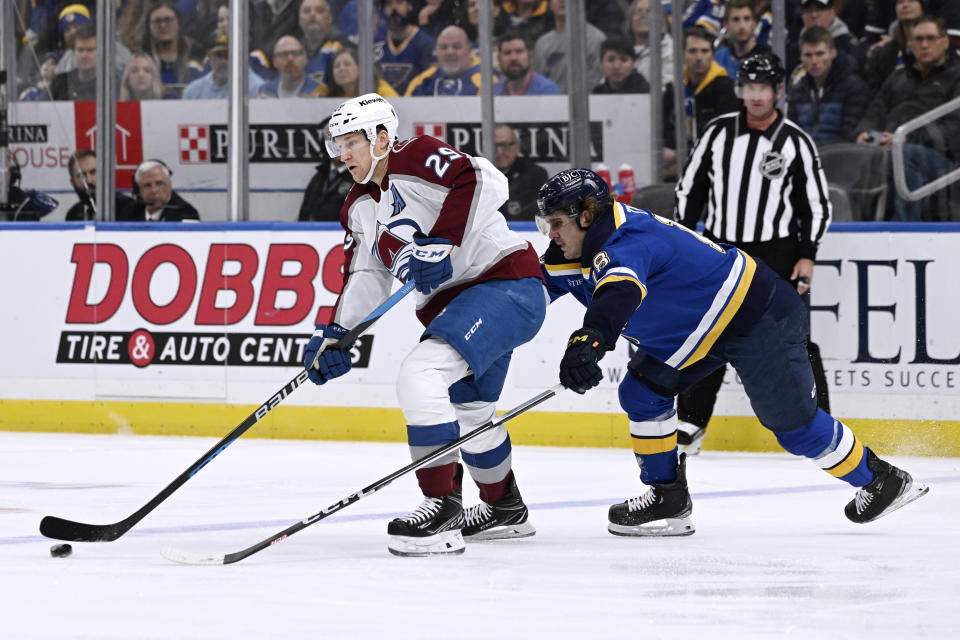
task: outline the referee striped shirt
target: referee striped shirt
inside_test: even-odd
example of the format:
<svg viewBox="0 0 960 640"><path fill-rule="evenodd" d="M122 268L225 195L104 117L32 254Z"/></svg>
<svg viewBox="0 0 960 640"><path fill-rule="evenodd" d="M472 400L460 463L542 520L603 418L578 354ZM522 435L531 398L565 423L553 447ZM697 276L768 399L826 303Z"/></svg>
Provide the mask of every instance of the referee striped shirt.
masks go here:
<svg viewBox="0 0 960 640"><path fill-rule="evenodd" d="M784 238L796 238L799 245L798 257L815 259L817 245L829 224L831 209L827 184L814 143L802 129L779 112L773 123L764 132L747 127L745 109L715 118L707 127L693 151L689 164L676 188L677 200L675 218L690 229L694 228L706 209L705 229L708 233L721 241L736 244L762 242Z"/></svg>

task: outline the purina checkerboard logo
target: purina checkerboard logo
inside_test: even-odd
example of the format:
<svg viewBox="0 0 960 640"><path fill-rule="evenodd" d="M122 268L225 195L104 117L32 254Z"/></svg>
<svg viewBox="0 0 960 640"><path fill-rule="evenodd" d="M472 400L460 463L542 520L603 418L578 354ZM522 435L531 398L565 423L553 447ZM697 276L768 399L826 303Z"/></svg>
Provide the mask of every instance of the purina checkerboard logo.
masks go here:
<svg viewBox="0 0 960 640"><path fill-rule="evenodd" d="M179 155L181 164L205 164L210 162L210 150L209 129L208 125L179 125Z"/></svg>
<svg viewBox="0 0 960 640"><path fill-rule="evenodd" d="M434 123L414 122L414 137L428 135L445 141L446 130L445 132L445 124L441 123Z"/></svg>

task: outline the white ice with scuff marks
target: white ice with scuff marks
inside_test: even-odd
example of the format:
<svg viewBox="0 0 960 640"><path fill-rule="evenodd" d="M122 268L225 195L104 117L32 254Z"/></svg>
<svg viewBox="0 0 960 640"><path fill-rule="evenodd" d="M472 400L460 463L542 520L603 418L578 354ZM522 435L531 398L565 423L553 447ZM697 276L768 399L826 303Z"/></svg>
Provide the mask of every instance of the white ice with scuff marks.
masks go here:
<svg viewBox="0 0 960 640"><path fill-rule="evenodd" d="M539 533L526 540L470 544L463 556L421 559L396 558L386 551L387 519L421 502L412 475L234 566L185 567L161 558L159 548L168 544L195 552L221 554L243 549L319 511L408 463L404 444L238 440L125 536L112 543L75 543L71 558L53 559L37 528L43 514L96 523L116 522L133 512L195 461L215 440L204 438L0 433L0 638L166 639L265 638L625 638L678 640L682 638L960 638L957 598L960 572L960 459L891 458L931 486L929 495L876 523L854 526L841 512L855 492L805 461L783 454L704 454L689 461L688 474L694 497L695 536L669 539L617 538L606 532L606 506L642 491L632 452L626 450L516 447L515 472ZM473 504L477 491L469 484L464 502Z"/></svg>

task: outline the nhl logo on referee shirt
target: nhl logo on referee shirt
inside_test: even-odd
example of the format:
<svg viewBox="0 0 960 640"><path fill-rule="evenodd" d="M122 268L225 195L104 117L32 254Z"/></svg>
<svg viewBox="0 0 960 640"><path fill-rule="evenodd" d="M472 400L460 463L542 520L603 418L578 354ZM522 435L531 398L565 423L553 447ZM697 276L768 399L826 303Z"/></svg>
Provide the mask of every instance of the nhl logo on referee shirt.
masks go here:
<svg viewBox="0 0 960 640"><path fill-rule="evenodd" d="M762 176L771 180L777 179L783 176L785 169L786 163L784 155L776 151L771 150L763 153L760 159L759 166L759 170Z"/></svg>

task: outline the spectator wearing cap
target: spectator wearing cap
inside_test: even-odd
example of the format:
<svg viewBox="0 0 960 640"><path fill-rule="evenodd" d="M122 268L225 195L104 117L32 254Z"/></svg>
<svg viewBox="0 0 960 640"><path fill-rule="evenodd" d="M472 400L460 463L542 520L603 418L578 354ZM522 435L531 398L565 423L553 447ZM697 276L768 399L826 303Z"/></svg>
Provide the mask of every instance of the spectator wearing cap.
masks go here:
<svg viewBox="0 0 960 640"><path fill-rule="evenodd" d="M59 29L64 47L56 64L56 73L65 73L74 69L76 65L73 49L73 43L77 30L84 25L89 25L93 26L92 19L89 9L81 4L71 4L64 7L58 15L59 21ZM115 65L118 76L122 74L131 57L131 51L118 40L115 47Z"/></svg>
<svg viewBox="0 0 960 640"><path fill-rule="evenodd" d="M381 5L387 28L383 44L375 46L375 52L381 54L376 61L376 65L384 79L401 95L405 92L411 80L428 69L434 62L435 40L414 24L415 18L411 0L381 0Z"/></svg>
<svg viewBox="0 0 960 640"><path fill-rule="evenodd" d="M852 141L855 129L869 102L870 93L865 81L851 70L855 63L851 57L836 50L830 33L826 28L815 26L804 30L800 37L800 44L802 69L792 77L788 93L788 117L795 122L820 146L827 144Z"/></svg>
<svg viewBox="0 0 960 640"><path fill-rule="evenodd" d="M48 52L41 55L39 59L40 65L40 78L34 85L27 88L22 91L19 97L19 101L42 101L51 99L51 86L56 73L56 64L58 60L58 54L55 52Z"/></svg>
<svg viewBox="0 0 960 640"><path fill-rule="evenodd" d="M635 53L632 43L627 39L621 36L615 36L606 39L601 48L601 65L604 75L604 82L593 88L592 93L600 94L650 93L650 86L646 79L635 69Z"/></svg>
<svg viewBox="0 0 960 640"><path fill-rule="evenodd" d="M846 54L854 55L854 49L857 43L857 39L846 24L837 15L835 7L835 0L801 0L801 18L804 29L814 26L820 26L829 30L834 40L835 49ZM787 55L787 69L795 69L799 63L799 48L798 41L794 41L789 44Z"/></svg>
<svg viewBox="0 0 960 640"><path fill-rule="evenodd" d="M229 65L228 54L229 50L227 33L218 30L213 35L207 49L207 56L211 66L211 71L191 82L183 92L183 99L227 99L229 94ZM250 97L256 97L258 91L265 82L252 71L248 69L248 92Z"/></svg>
<svg viewBox="0 0 960 640"><path fill-rule="evenodd" d="M274 46L272 59L274 68L278 73L277 77L261 86L257 93L258 97L288 98L293 97L316 97L324 94L326 89L305 74L304 70L306 63L306 52L302 44L297 38L288 35L280 37Z"/></svg>
<svg viewBox="0 0 960 640"><path fill-rule="evenodd" d="M184 36L180 31L180 18L172 0L160 0L147 13L140 49L152 57L158 68L165 91L173 92L178 95L183 91L183 87L203 74L202 57L202 48L194 41Z"/></svg>
<svg viewBox="0 0 960 640"><path fill-rule="evenodd" d="M532 71L532 61L533 55L531 41L527 35L518 31L507 32L500 40L498 51L498 65L503 79L495 84L494 89L495 95L555 95L562 94L557 84L542 74Z"/></svg>

